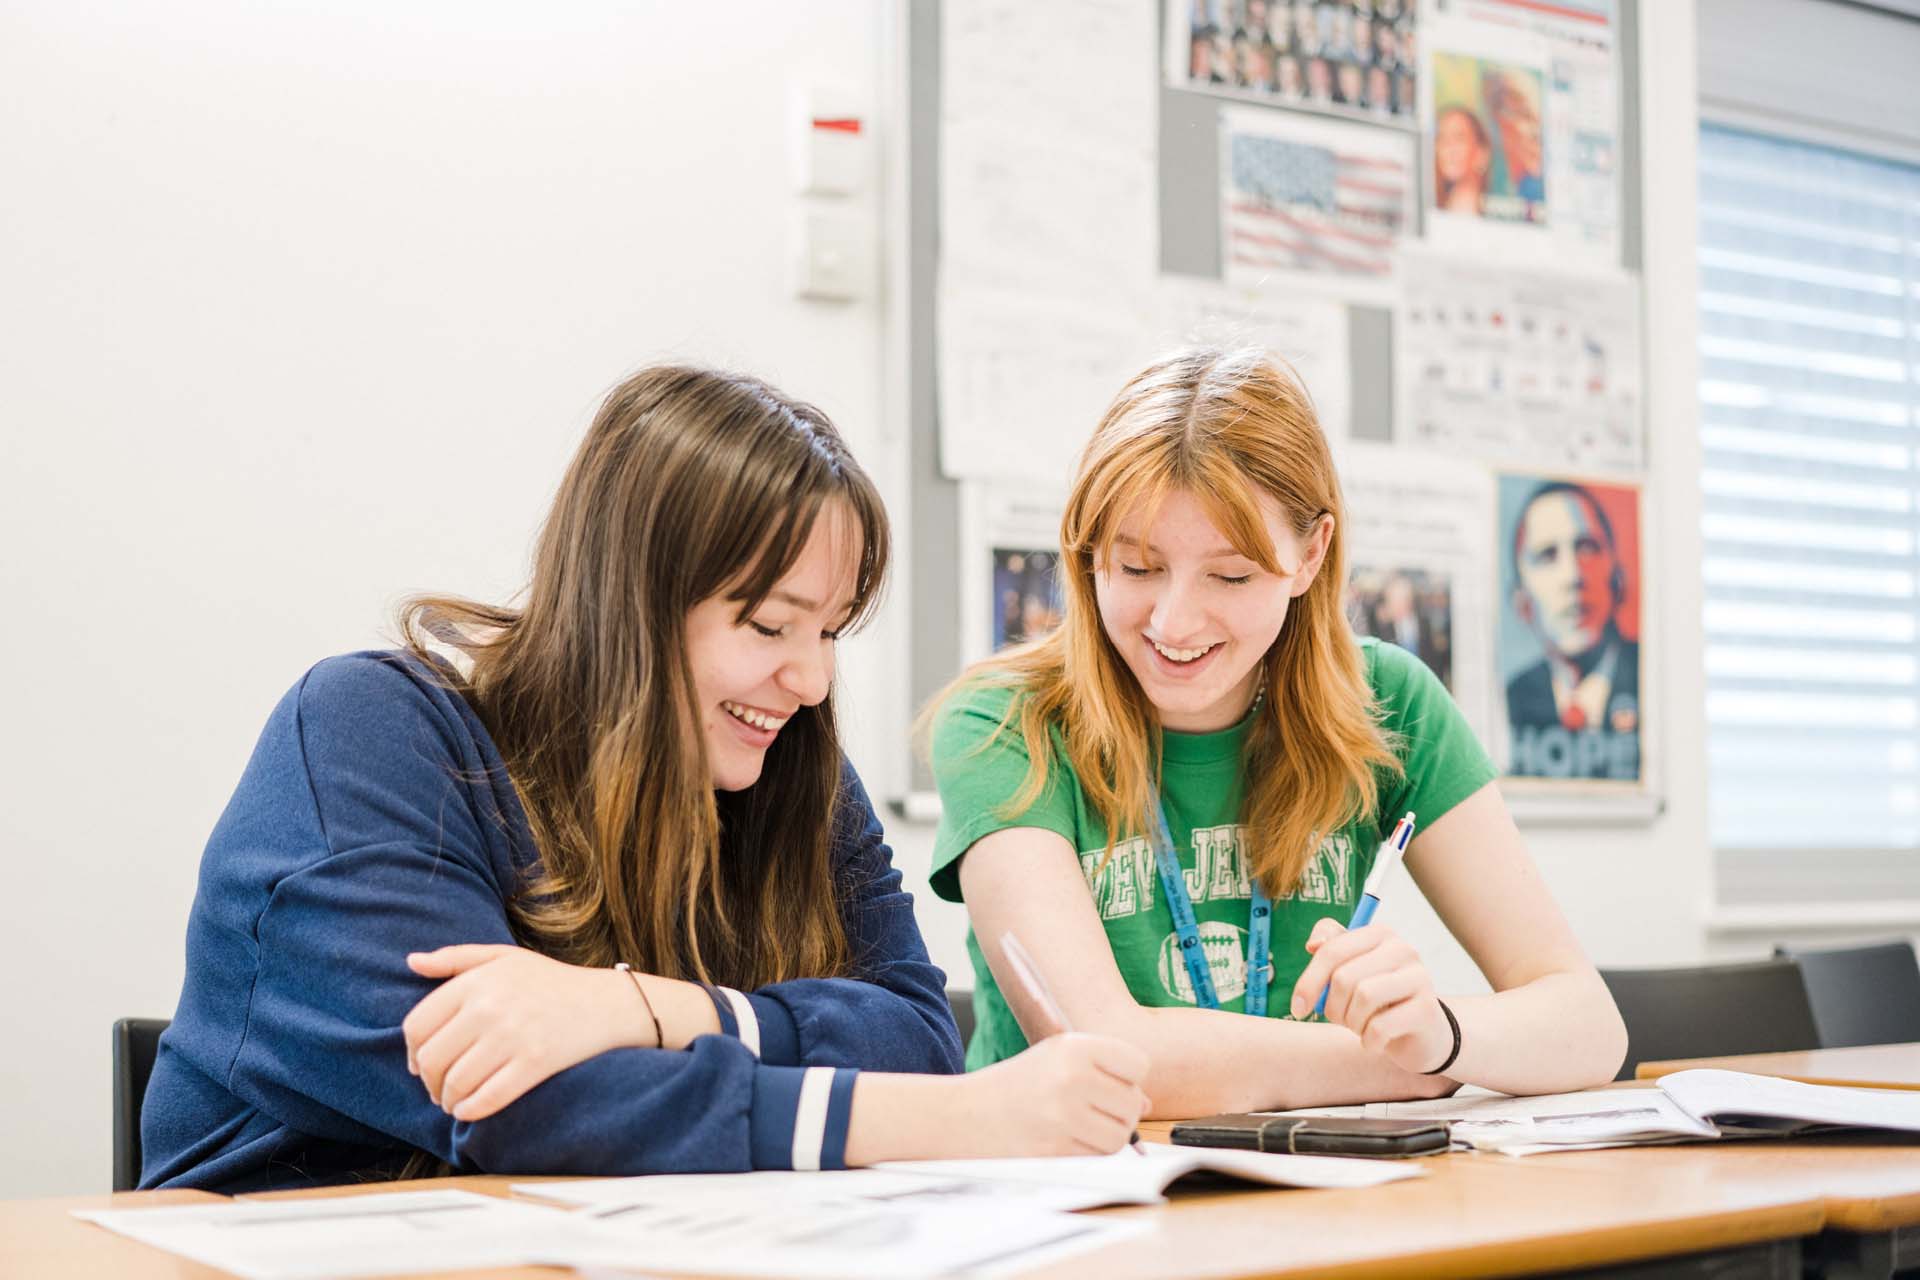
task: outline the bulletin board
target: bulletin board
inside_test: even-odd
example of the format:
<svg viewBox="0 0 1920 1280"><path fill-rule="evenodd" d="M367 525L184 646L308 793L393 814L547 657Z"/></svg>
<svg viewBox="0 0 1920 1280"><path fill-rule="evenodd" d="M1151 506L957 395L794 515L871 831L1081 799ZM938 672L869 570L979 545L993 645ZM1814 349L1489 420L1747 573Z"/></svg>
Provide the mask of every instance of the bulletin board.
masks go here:
<svg viewBox="0 0 1920 1280"><path fill-rule="evenodd" d="M913 693L924 701L964 665L1057 622L1056 521L1077 454L1113 393L1160 351L1192 342L1264 345L1299 371L1339 463L1348 507L1349 613L1356 630L1408 648L1436 671L1501 769L1511 807L1523 821L1649 821L1658 810L1658 709L1642 705L1659 639L1646 633L1655 575L1641 553L1646 474L1634 0L1309 0L1060 0L916 0L912 9Z"/></svg>

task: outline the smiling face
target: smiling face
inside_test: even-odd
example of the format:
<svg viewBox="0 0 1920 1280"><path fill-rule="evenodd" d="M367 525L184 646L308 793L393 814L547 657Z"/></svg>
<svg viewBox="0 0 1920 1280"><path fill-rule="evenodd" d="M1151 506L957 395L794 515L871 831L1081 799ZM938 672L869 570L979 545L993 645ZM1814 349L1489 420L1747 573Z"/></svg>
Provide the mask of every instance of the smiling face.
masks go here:
<svg viewBox="0 0 1920 1280"><path fill-rule="evenodd" d="M1494 114L1508 168L1516 180L1541 173L1541 131L1539 114L1532 100L1515 79L1509 77L1501 82L1504 88L1493 96L1497 106Z"/></svg>
<svg viewBox="0 0 1920 1280"><path fill-rule="evenodd" d="M742 603L725 590L695 605L687 615L685 634L698 711L715 790L738 791L754 785L781 729L800 708L818 705L827 695L833 678L836 635L851 611L860 559L859 525L844 502L835 499L824 505L797 560L764 601L742 620Z"/></svg>
<svg viewBox="0 0 1920 1280"><path fill-rule="evenodd" d="M1537 498L1525 509L1517 535L1516 552L1520 590L1516 604L1521 616L1532 624L1549 650L1567 657L1577 657L1592 649L1604 636L1615 604L1617 557L1593 510L1574 492L1556 491Z"/></svg>
<svg viewBox="0 0 1920 1280"><path fill-rule="evenodd" d="M1481 182L1488 166L1489 156L1483 133L1474 117L1464 109L1451 107L1441 110L1435 125L1434 150L1436 174L1444 186L1467 182L1477 185Z"/></svg>
<svg viewBox="0 0 1920 1280"><path fill-rule="evenodd" d="M1260 662L1281 632L1291 601L1307 591L1326 554L1332 531L1332 517L1323 517L1304 540L1293 532L1279 503L1266 493L1259 496L1262 519L1283 573L1270 573L1236 548L1190 491L1175 489L1162 501L1149 528L1140 516L1119 521L1110 559L1094 566L1095 596L1104 633L1154 706L1166 730L1204 732L1230 727L1247 711L1259 681Z"/></svg>

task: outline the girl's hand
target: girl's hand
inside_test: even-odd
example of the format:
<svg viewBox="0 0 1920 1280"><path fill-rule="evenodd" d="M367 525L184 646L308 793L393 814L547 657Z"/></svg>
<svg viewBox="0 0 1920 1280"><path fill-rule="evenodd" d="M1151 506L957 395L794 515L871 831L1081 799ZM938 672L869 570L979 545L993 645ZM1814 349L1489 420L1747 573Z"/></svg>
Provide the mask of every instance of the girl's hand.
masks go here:
<svg viewBox="0 0 1920 1280"><path fill-rule="evenodd" d="M952 1081L968 1094L963 1109L964 1125L971 1133L965 1144L982 1155L1013 1156L1109 1154L1125 1146L1150 1103L1141 1088L1149 1067L1148 1054L1131 1043L1103 1036L1068 1033L1049 1036L1014 1057Z"/></svg>
<svg viewBox="0 0 1920 1280"><path fill-rule="evenodd" d="M1402 1069L1415 1073L1428 1072L1444 1061L1452 1046L1452 1032L1433 989L1430 975L1415 949L1386 925L1370 924L1350 932L1331 918L1320 919L1305 946L1312 958L1295 985L1289 1010L1296 1019L1309 1017L1323 989L1328 989L1325 1018L1358 1034L1365 1049L1386 1056Z"/></svg>
<svg viewBox="0 0 1920 1280"><path fill-rule="evenodd" d="M449 979L418 1003L402 1022L410 1071L422 1079L430 1098L456 1120L477 1120L492 1115L558 1072L615 1047L652 1043L652 1031L626 973L568 965L519 946L455 945L408 956L409 968L425 977Z"/></svg>

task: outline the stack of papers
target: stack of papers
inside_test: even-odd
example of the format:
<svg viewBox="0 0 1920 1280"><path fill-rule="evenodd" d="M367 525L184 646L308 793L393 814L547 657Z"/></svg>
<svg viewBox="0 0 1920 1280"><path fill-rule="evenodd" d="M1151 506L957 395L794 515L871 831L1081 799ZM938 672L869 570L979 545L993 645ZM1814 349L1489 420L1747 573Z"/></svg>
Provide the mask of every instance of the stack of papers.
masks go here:
<svg viewBox="0 0 1920 1280"><path fill-rule="evenodd" d="M536 1264L564 1245L575 1216L550 1208L461 1191L377 1193L310 1200L234 1201L219 1204L131 1210L76 1211L75 1216L147 1244L253 1280L309 1280L437 1270L475 1269Z"/></svg>
<svg viewBox="0 0 1920 1280"><path fill-rule="evenodd" d="M1283 1114L1435 1119L1449 1121L1455 1144L1517 1156L1589 1148L1744 1137L1782 1136L1835 1126L1920 1131L1920 1092L1814 1085L1733 1071L1698 1069L1668 1074L1653 1088L1604 1089L1574 1093L1515 1097L1491 1093L1462 1094L1446 1099L1302 1110Z"/></svg>
<svg viewBox="0 0 1920 1280"><path fill-rule="evenodd" d="M514 1191L571 1207L563 1208L455 1191L397 1192L307 1200L257 1200L157 1209L88 1211L77 1215L118 1233L253 1280L305 1280L438 1270L544 1265L740 1276L883 1278L1010 1274L1118 1243L1151 1229L1145 1220L1079 1216L1070 1211L1110 1204L1159 1204L1169 1183L1189 1173L1207 1169L1266 1186L1360 1187L1420 1176L1421 1168L1333 1158L1149 1146L1147 1156L1130 1150L1104 1157L911 1163L843 1172L711 1174L520 1184Z"/></svg>
<svg viewBox="0 0 1920 1280"><path fill-rule="evenodd" d="M1259 1185L1312 1188L1358 1188L1423 1176L1423 1168L1371 1160L1264 1153L1146 1144L1144 1155L1128 1149L1108 1156L892 1162L865 1169L818 1173L764 1172L722 1175L677 1175L517 1184L516 1193L605 1210L635 1204L664 1205L738 1204L743 1196L762 1204L821 1204L863 1201L909 1205L970 1204L984 1208L996 1201L1063 1212L1104 1206L1164 1204L1168 1186L1190 1173L1217 1173Z"/></svg>

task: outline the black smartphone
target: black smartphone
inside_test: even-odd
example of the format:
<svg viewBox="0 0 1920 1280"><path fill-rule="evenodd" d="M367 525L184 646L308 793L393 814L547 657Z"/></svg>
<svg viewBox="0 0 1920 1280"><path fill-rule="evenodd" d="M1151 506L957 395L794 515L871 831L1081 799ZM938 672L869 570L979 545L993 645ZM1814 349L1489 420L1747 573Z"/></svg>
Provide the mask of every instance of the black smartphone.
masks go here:
<svg viewBox="0 0 1920 1280"><path fill-rule="evenodd" d="M1372 1158L1398 1158L1439 1154L1448 1150L1451 1141L1448 1123L1437 1120L1291 1116L1251 1114L1226 1114L1179 1122L1172 1127L1172 1141L1177 1145L1206 1146L1282 1153L1354 1156Z"/></svg>

